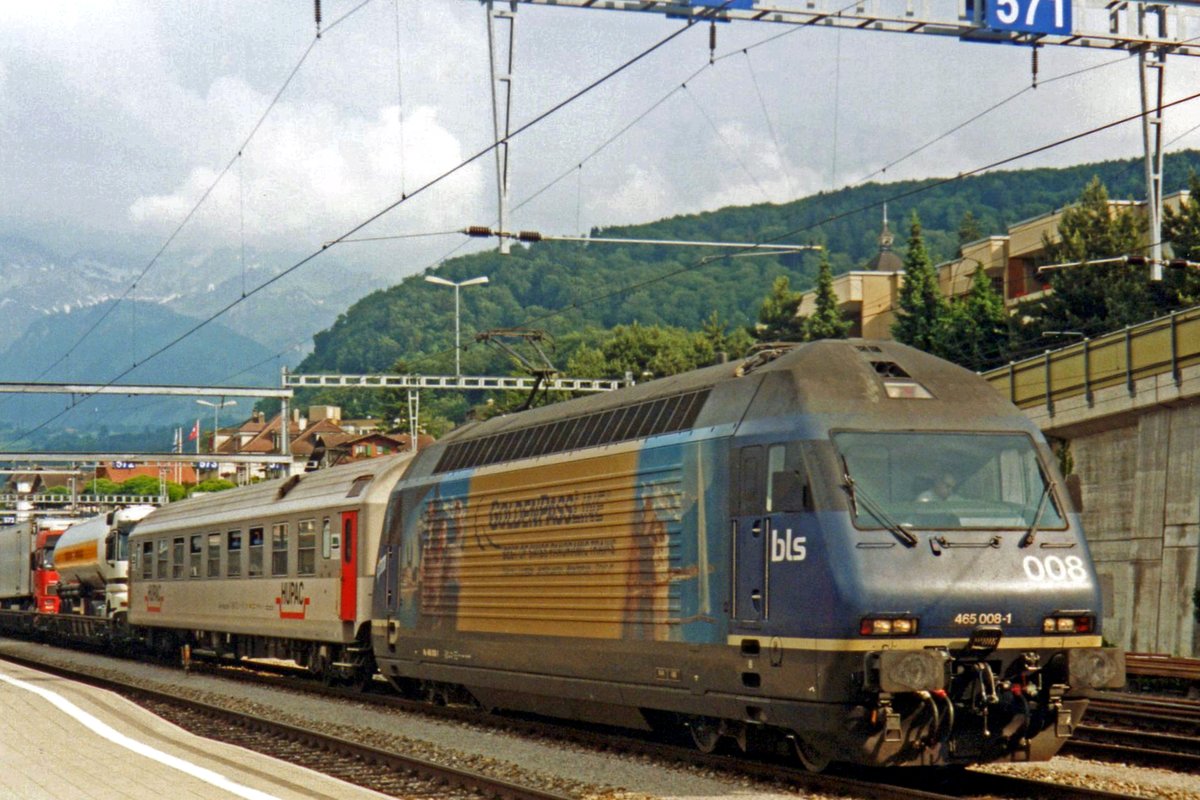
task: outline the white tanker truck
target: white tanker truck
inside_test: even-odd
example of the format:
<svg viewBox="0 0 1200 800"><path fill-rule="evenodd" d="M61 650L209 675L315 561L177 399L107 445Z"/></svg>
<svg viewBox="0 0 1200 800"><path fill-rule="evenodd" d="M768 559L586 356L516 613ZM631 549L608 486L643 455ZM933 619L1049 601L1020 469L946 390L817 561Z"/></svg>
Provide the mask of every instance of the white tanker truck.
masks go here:
<svg viewBox="0 0 1200 800"><path fill-rule="evenodd" d="M100 515L73 525L60 538L54 554L54 563L59 577L58 594L61 602L60 613L112 620L118 616L124 617L128 608L128 536L133 527L156 508L150 505L135 505Z"/></svg>

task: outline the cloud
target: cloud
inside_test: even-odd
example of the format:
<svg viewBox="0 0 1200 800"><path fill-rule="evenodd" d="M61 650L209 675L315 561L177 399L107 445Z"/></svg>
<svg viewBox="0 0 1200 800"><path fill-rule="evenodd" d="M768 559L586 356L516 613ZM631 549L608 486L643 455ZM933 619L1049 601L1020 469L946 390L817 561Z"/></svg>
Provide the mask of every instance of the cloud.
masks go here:
<svg viewBox="0 0 1200 800"><path fill-rule="evenodd" d="M465 152L458 138L441 123L437 109L426 106L408 110L401 124L398 106L382 107L372 119L325 104L302 106L281 103L212 192L190 228L192 235L233 245L243 234L258 247L285 246L309 250L352 229L428 180L460 164ZM165 235L175 228L215 181L220 172L210 166L193 166L185 180L166 193L140 195L129 205L129 218L142 229ZM436 206L423 196L410 201L414 209L404 219L409 226L465 227L464 219L477 209L484 180L481 165L469 165L438 191ZM225 80L210 93L208 105L213 117L226 116L230 109L265 106L265 102L240 81Z"/></svg>

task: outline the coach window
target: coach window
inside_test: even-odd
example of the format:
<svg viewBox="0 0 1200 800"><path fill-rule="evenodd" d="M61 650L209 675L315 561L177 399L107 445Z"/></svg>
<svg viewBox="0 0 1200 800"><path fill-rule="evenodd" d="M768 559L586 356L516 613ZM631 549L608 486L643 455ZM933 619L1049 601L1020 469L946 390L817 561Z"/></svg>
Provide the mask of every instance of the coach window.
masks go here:
<svg viewBox="0 0 1200 800"><path fill-rule="evenodd" d="M220 577L220 568L221 538L219 532L213 532L208 534L207 539L207 577L212 578L216 578Z"/></svg>
<svg viewBox="0 0 1200 800"><path fill-rule="evenodd" d="M309 520L303 520L298 523L298 551L297 574L302 576L315 574L316 538L316 522L314 518Z"/></svg>
<svg viewBox="0 0 1200 800"><path fill-rule="evenodd" d="M242 570L242 533L239 529L227 532L227 552L226 573L227 577L240 577Z"/></svg>
<svg viewBox="0 0 1200 800"><path fill-rule="evenodd" d="M164 580L169 578L169 541L166 539L160 539L157 543L157 549L156 570L155 577L160 580Z"/></svg>
<svg viewBox="0 0 1200 800"><path fill-rule="evenodd" d="M141 577L144 579L152 579L154 566L154 543L151 541L142 542L141 567Z"/></svg>
<svg viewBox="0 0 1200 800"><path fill-rule="evenodd" d="M257 577L263 575L263 559L264 529L261 527L249 528L249 542L248 546L249 558L249 562L247 572L247 577Z"/></svg>
<svg viewBox="0 0 1200 800"><path fill-rule="evenodd" d="M272 528L271 564L272 564L272 576L284 576L288 574L288 523L275 523Z"/></svg>
<svg viewBox="0 0 1200 800"><path fill-rule="evenodd" d="M321 541L322 543L322 557L328 560L331 556L331 535L330 522L329 518L324 518L323 521Z"/></svg>
<svg viewBox="0 0 1200 800"><path fill-rule="evenodd" d="M186 541L184 537L177 537L173 540L172 549L172 579L182 579L185 575L185 547Z"/></svg>
<svg viewBox="0 0 1200 800"><path fill-rule="evenodd" d="M203 537L200 533L190 536L189 559L189 577L198 579L201 575L201 565L203 550Z"/></svg>

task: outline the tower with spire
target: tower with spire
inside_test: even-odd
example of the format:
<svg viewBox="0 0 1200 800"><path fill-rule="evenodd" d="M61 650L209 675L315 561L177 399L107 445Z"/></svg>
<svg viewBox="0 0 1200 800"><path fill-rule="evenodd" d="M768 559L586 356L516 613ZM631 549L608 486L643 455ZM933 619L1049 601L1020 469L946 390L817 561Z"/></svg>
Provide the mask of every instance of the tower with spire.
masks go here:
<svg viewBox="0 0 1200 800"><path fill-rule="evenodd" d="M883 219L882 228L879 238L879 251L865 266L865 270L888 272L903 271L904 267L903 260L891 250L894 242L894 236L890 230L888 220L887 204L885 200L883 207Z"/></svg>

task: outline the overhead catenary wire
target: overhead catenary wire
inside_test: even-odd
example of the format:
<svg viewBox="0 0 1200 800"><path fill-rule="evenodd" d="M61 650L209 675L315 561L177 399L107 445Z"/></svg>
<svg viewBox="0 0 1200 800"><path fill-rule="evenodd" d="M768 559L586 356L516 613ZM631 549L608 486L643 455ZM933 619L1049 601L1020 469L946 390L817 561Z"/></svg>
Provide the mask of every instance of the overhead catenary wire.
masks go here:
<svg viewBox="0 0 1200 800"><path fill-rule="evenodd" d="M941 179L894 194L882 200L865 204L846 211L833 214L809 224L784 232L754 244L761 246L810 231L823 225L880 207L884 204L914 196L1052 149L1139 119L1149 113L1157 113L1156 109L1133 114L1013 155L985 164L952 177ZM527 318L520 325L528 326L544 320L553 318L593 303L638 290L722 259L701 259L659 275L567 304L558 309ZM1184 104L1200 98L1200 91L1163 104L1160 108L1164 109Z"/></svg>
<svg viewBox="0 0 1200 800"><path fill-rule="evenodd" d="M689 18L684 25L591 82L514 129L505 137L495 141L373 214L344 233L252 289L243 296L228 303L154 351L137 363L121 372L101 386L112 386L139 366L161 355L223 315L236 306L312 261L331 247L347 239L387 214L492 152L501 145L523 133L667 45L693 28L696 22L705 20L719 12L729 1L712 8L695 17ZM77 398L65 409L57 413L23 434L29 436L44 428L93 395L92 393Z"/></svg>
<svg viewBox="0 0 1200 800"><path fill-rule="evenodd" d="M856 182L864 182L884 173L889 169L901 163L997 110L1032 90L1031 86L1026 86L973 115L967 119L863 177ZM1121 63L1125 63L1125 59L1115 59L1059 75L1040 82L1043 86L1088 72Z"/></svg>
<svg viewBox="0 0 1200 800"><path fill-rule="evenodd" d="M790 175L790 171L787 167L785 155L766 105L765 100L747 47L741 51L745 58L745 61L766 125L774 146L776 154L780 162L780 170L784 178L789 198L795 196Z"/></svg>
<svg viewBox="0 0 1200 800"><path fill-rule="evenodd" d="M235 154L203 192L184 217L172 231L166 240L145 265L127 288L69 348L65 353L40 372L35 380L42 378L75 351L133 291L157 263L170 246L189 223L235 164L240 160L244 152L312 52L320 37L319 33L308 45L272 99L237 149ZM351 9L325 28L326 33L369 4L372 0L365 0Z"/></svg>
<svg viewBox="0 0 1200 800"><path fill-rule="evenodd" d="M771 202L772 198L763 185L753 173L739 153L739 149L734 146L728 140L696 96L689 88L685 82L682 87L711 128L728 152L732 154L736 162L742 170L750 179L762 194L767 202Z"/></svg>

